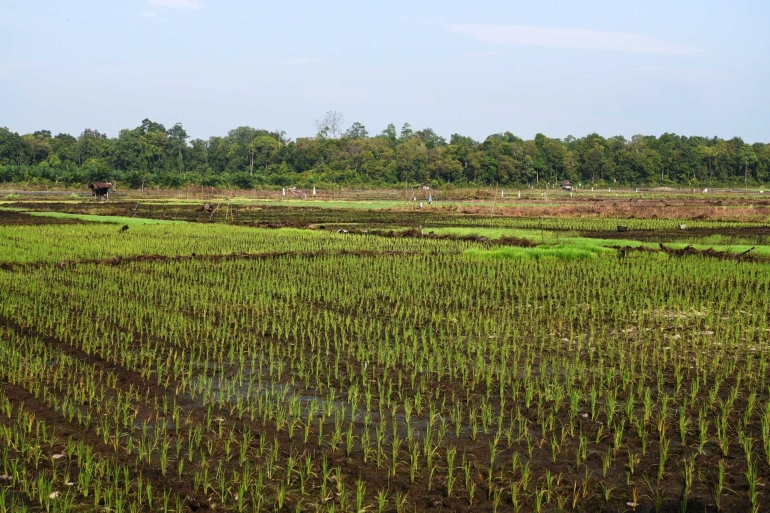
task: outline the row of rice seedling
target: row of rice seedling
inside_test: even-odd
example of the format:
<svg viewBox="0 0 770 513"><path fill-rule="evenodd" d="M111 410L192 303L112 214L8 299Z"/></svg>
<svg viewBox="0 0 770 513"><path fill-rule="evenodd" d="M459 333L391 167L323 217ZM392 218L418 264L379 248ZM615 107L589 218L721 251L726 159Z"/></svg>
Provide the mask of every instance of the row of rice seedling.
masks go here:
<svg viewBox="0 0 770 513"><path fill-rule="evenodd" d="M435 502L452 507L533 510L682 506L694 499L724 509L758 510L764 496L760 479L770 468L770 405L764 392L768 384L768 274L766 265L691 259L665 261L645 255L626 260L598 259L587 262L552 259L516 261L467 258L462 252L473 244L450 241L397 241L400 253L362 257L341 252L379 239L281 230L261 241L290 253L257 260L135 262L116 266L93 265L20 267L0 272L0 314L7 325L2 383L25 390L64 421L80 425L86 438L100 441L107 461L120 461L130 472L123 508L140 507L136 476L153 470L152 508L159 509L167 490L184 490L184 495L170 495L168 508L206 501L235 512L265 509L402 510ZM200 229L212 242L240 232L230 227ZM32 498L14 483L13 488L31 504ZM155 240L158 250L176 248Z"/></svg>
<svg viewBox="0 0 770 513"><path fill-rule="evenodd" d="M56 427L41 419L39 407L20 401L17 393L10 397L0 391L0 439L3 443L0 450L0 512L94 510L141 511L156 504L165 511L181 510L182 498L169 490L153 491L152 481L122 462L104 455L97 447L74 436L64 437L59 435Z"/></svg>
<svg viewBox="0 0 770 513"><path fill-rule="evenodd" d="M59 262L63 260L104 259L116 256L127 257L146 255L178 256L203 255L262 254L289 252L301 253L342 252L425 252L458 251L471 245L449 247L445 245L410 239L391 239L318 231L286 229L276 230L223 225L202 226L193 224L165 225L140 225L123 232L113 224L96 224L87 226L75 225L4 226L0 234L0 263L30 263Z"/></svg>

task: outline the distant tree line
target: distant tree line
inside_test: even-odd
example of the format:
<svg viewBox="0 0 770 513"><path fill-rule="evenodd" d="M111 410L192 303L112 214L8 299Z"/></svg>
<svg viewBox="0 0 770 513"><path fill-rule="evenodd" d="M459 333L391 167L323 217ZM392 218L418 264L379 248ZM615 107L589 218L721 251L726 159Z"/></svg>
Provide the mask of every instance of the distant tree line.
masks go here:
<svg viewBox="0 0 770 513"><path fill-rule="evenodd" d="M268 186L310 185L381 186L407 182L462 186L486 185L539 187L569 179L584 186L611 184L622 186L752 185L770 183L770 143L745 144L740 138L729 139L679 136L667 133L659 137L637 135L628 140L621 136L606 138L594 133L580 138L554 139L541 134L528 141L509 132L491 135L482 142L454 133L448 141L429 128L415 131L406 123L399 130L392 124L375 136L357 121L344 131L341 114L332 111L317 122L318 135L289 141L283 132L239 127L222 136L191 140L180 122L169 128L145 118L137 128L122 130L114 139L96 130L86 129L78 137L41 130L23 136L0 127L0 182L46 185L81 186L93 181L114 181L124 187L179 187L190 184L247 189Z"/></svg>

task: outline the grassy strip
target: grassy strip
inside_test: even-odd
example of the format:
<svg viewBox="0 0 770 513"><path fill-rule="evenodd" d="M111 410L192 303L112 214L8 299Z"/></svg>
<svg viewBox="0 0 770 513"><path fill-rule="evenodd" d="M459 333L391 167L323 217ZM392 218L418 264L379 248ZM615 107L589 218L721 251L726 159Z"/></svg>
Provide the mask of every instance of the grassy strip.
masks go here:
<svg viewBox="0 0 770 513"><path fill-rule="evenodd" d="M544 230L495 228L465 227L439 227L435 228L426 228L424 232L428 233L432 232L438 235L446 235L467 236L471 235L485 237L492 239L498 239L504 237L510 237L525 238L537 242L552 243L557 243L555 232Z"/></svg>
<svg viewBox="0 0 770 513"><path fill-rule="evenodd" d="M57 212L31 211L27 209L15 207L0 207L0 212L5 211L23 213L33 216L45 217L61 219L74 219L94 222L120 224L126 224L130 226L141 225L174 224L179 224L186 223L186 221L174 220L165 220L145 218L139 218L119 216L109 216L86 214L80 214Z"/></svg>
<svg viewBox="0 0 770 513"><path fill-rule="evenodd" d="M753 248L753 254L757 256L770 257L770 246L766 245L715 245L690 245L694 248L699 250L712 249L716 251L723 252L725 251L738 254ZM682 249L688 246L688 244L676 243L666 243L665 246L671 249ZM657 244L648 245L655 248L659 248Z"/></svg>
<svg viewBox="0 0 770 513"><path fill-rule="evenodd" d="M135 225L144 225L148 224L152 225L161 224L179 224L186 223L186 221L170 220L164 220L115 216L109 216L82 214L73 214L57 212L27 212L29 215L54 218L75 219L86 221L120 224L125 224L130 226Z"/></svg>
<svg viewBox="0 0 770 513"><path fill-rule="evenodd" d="M588 244L568 243L569 244L547 245L543 245L532 248L512 247L504 247L490 250L476 249L470 249L464 253L472 259L498 258L507 259L531 259L538 260L542 258L554 258L566 260L576 260L595 259L601 256L615 255L616 251L599 245Z"/></svg>
<svg viewBox="0 0 770 513"><path fill-rule="evenodd" d="M451 228L438 228L430 230L437 234L470 235L476 235L495 239L505 236L510 236L529 239L534 242L545 242L536 248L518 248L530 252L542 248L575 248L590 251L599 254L595 249L609 249L615 247L643 247L659 250L659 242L644 242L628 239L608 239L564 236L552 231L505 229L485 228ZM753 253L757 256L770 257L770 245L755 245L739 244L735 245L706 243L700 244L691 244L687 242L665 242L665 246L671 249L680 249L690 246L699 250L713 249L720 252L728 252L738 254L754 248ZM552 256L560 252L535 252L541 256ZM714 240L720 240L715 236Z"/></svg>

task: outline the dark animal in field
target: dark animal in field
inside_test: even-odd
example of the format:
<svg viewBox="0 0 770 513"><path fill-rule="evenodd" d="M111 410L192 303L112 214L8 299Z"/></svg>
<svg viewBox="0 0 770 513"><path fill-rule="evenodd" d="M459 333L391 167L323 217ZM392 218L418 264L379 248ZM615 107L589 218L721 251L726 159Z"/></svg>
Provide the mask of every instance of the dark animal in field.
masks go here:
<svg viewBox="0 0 770 513"><path fill-rule="evenodd" d="M128 230L129 228L129 226L127 225L123 225L125 226L121 227L120 232L122 233Z"/></svg>
<svg viewBox="0 0 770 513"><path fill-rule="evenodd" d="M115 186L110 182L94 182L89 185L89 189L91 189L93 196L98 200L109 200L109 192L115 192Z"/></svg>
<svg viewBox="0 0 770 513"><path fill-rule="evenodd" d="M626 232L628 231L628 227L627 226L623 226L619 225L617 227L617 231L620 232Z"/></svg>

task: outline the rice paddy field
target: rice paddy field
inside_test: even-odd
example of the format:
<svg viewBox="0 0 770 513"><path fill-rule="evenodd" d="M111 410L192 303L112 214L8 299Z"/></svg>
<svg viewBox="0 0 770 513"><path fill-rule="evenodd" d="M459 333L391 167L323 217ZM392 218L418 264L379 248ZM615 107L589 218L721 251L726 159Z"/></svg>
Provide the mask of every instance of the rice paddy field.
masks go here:
<svg viewBox="0 0 770 513"><path fill-rule="evenodd" d="M0 512L169 512L214 511L381 512L445 511L770 512L770 259L768 207L724 197L719 206L655 198L655 204L618 205L615 198L574 204L565 196L562 207L473 204L431 208L274 205L258 201L240 203L164 202L13 201L0 208Z"/></svg>

